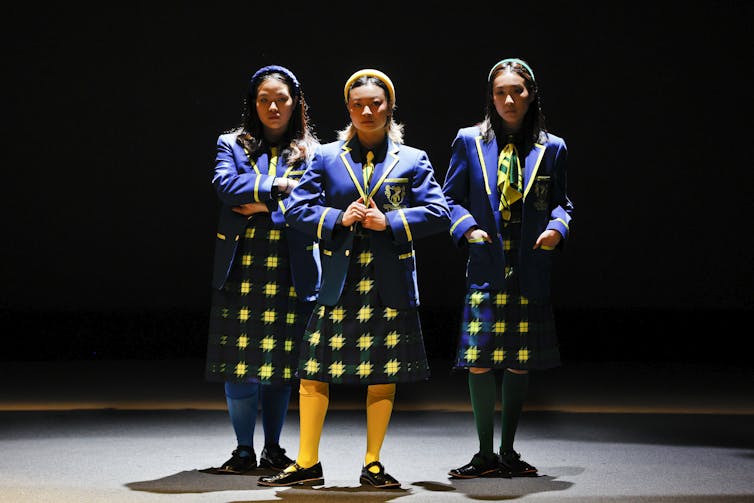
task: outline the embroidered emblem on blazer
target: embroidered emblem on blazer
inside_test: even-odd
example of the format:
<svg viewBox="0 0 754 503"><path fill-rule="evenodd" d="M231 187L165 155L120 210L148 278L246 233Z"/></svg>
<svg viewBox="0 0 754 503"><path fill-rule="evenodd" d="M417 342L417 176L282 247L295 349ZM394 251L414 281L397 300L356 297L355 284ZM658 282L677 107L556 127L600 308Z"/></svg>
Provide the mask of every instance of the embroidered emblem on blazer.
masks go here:
<svg viewBox="0 0 754 503"><path fill-rule="evenodd" d="M534 205L535 209L539 211L544 211L548 209L550 182L551 176L537 176L535 180L534 188L534 198L535 196Z"/></svg>
<svg viewBox="0 0 754 503"><path fill-rule="evenodd" d="M405 186L401 185L396 185L386 184L384 193L390 204L383 205L386 211L398 209L402 207L403 202L405 198L406 192Z"/></svg>

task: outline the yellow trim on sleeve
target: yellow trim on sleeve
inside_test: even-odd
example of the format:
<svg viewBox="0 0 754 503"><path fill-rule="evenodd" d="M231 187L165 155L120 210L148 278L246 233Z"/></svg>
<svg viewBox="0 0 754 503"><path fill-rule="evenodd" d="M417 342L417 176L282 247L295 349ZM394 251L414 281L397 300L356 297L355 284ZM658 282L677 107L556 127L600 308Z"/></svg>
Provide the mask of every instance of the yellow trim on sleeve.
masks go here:
<svg viewBox="0 0 754 503"><path fill-rule="evenodd" d="M216 234L217 238L218 238L222 240L226 240L226 236L224 234L218 233Z"/></svg>
<svg viewBox="0 0 754 503"><path fill-rule="evenodd" d="M322 251L323 254L328 256L332 256L332 251L328 250L323 248Z"/></svg>
<svg viewBox="0 0 754 503"><path fill-rule="evenodd" d="M322 239L322 235L321 234L324 221L326 214L330 211L331 207L327 207L323 212L323 213L320 219L317 230L317 235L318 239Z"/></svg>
<svg viewBox="0 0 754 503"><path fill-rule="evenodd" d="M408 222L405 216L403 209L399 209L398 212L403 222L404 228L409 242L412 241L412 237Z"/></svg>
<svg viewBox="0 0 754 503"><path fill-rule="evenodd" d="M567 230L570 230L567 222L561 218L556 218L555 220L560 222L565 226Z"/></svg>
<svg viewBox="0 0 754 503"><path fill-rule="evenodd" d="M452 235L455 229L460 223L461 222L467 218L470 218L471 216L470 214L466 214L457 220L451 227L449 233Z"/></svg>
<svg viewBox="0 0 754 503"><path fill-rule="evenodd" d="M415 251L410 251L412 252L402 254L397 257L401 260L413 257L415 253L413 252Z"/></svg>
<svg viewBox="0 0 754 503"><path fill-rule="evenodd" d="M261 182L261 176L257 176L255 180L254 191L254 196L255 202L261 202L258 191L260 182Z"/></svg>

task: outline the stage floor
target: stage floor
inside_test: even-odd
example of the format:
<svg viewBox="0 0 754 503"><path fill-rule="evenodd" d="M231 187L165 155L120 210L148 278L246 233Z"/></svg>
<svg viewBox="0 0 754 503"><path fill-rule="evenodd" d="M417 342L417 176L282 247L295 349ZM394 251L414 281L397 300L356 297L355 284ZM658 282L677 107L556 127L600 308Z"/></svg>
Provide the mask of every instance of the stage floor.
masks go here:
<svg viewBox="0 0 754 503"><path fill-rule="evenodd" d="M265 488L255 485L261 471L242 476L212 475L201 470L221 464L236 445L226 412L221 384L204 382L202 360L140 361L116 360L65 362L0 362L0 501L16 503L225 502L441 502L469 501L604 502L754 502L754 369L742 367L703 367L698 365L566 362L560 368L533 374L529 399L518 430L516 447L540 472L540 477L524 479L491 478L467 480L448 479L447 470L467 463L477 446L464 374L450 372L448 362L433 360L431 381L399 386L393 416L381 457L389 472L402 482L401 490L373 490L358 484L365 435L364 388L333 387L320 450L326 484L313 488ZM280 442L294 458L299 444L296 393ZM260 424L255 440L262 443ZM494 441L499 442L499 418Z"/></svg>

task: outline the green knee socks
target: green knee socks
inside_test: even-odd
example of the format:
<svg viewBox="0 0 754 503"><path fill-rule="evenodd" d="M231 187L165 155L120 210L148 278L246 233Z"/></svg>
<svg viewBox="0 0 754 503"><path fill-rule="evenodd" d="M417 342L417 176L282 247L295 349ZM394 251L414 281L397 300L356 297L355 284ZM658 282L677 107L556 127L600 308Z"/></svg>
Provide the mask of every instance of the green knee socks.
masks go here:
<svg viewBox="0 0 754 503"><path fill-rule="evenodd" d="M494 373L491 371L479 374L469 372L468 379L471 403L474 415L477 432L479 440L479 452L485 459L494 456L493 443L494 417L494 413L496 398L496 381Z"/></svg>
<svg viewBox="0 0 754 503"><path fill-rule="evenodd" d="M508 371L503 372L502 387L502 434L500 451L505 452L513 450L514 438L525 399L528 390L529 378L529 374L518 374Z"/></svg>

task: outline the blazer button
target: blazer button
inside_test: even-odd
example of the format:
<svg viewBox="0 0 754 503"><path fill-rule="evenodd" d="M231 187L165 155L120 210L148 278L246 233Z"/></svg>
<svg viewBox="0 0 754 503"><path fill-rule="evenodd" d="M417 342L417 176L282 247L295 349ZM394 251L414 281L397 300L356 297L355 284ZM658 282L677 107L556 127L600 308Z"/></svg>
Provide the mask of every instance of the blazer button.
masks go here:
<svg viewBox="0 0 754 503"><path fill-rule="evenodd" d="M350 250L346 250L345 253L346 256L350 256Z"/></svg>

